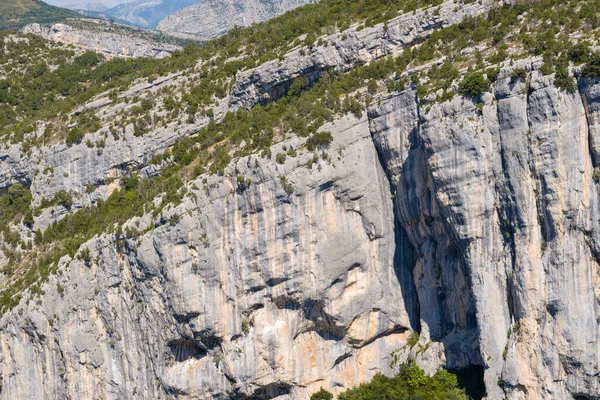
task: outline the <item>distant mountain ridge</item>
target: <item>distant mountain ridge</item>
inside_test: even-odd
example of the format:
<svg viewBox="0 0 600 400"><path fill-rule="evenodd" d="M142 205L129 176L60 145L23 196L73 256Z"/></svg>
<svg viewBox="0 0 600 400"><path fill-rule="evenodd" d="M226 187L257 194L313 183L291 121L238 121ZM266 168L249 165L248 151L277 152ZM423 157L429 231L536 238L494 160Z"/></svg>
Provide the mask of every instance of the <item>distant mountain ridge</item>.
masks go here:
<svg viewBox="0 0 600 400"><path fill-rule="evenodd" d="M109 9L104 11L108 15L127 21L137 26L149 29L154 29L160 21L169 15L178 11L188 6L199 3L199 0L135 0Z"/></svg>
<svg viewBox="0 0 600 400"><path fill-rule="evenodd" d="M108 7L102 3L98 2L87 2L75 3L63 6L65 8L73 10L81 10L97 12L103 12L109 9L109 7Z"/></svg>
<svg viewBox="0 0 600 400"><path fill-rule="evenodd" d="M201 3L195 4L180 10L166 17L158 23L157 29L166 32L191 34L207 38L215 38L225 33L234 26L247 27L254 23L265 21L293 9L316 1L312 0L208 0Z"/></svg>

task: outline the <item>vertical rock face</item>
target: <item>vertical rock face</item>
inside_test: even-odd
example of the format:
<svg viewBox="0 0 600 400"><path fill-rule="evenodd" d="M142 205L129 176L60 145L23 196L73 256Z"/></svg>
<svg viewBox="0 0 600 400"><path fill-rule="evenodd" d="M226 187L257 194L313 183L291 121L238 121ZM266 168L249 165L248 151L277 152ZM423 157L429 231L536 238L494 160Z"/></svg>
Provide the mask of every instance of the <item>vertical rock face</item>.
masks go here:
<svg viewBox="0 0 600 400"><path fill-rule="evenodd" d="M332 160L310 170L303 166L313 155L307 154L282 165L253 156L230 166L223 177L208 177L206 193L200 179L182 204L166 213L163 222L135 240L105 235L87 244L91 252L90 262L64 259L64 272L50 279L40 303L25 304L2 319L2 395L6 398L48 397L101 398L272 398L278 395L302 399L323 386L335 391L365 381L378 372L391 373L392 353L402 362L410 354L405 341L412 330L411 315L414 299L405 299L405 286L414 286L411 279L396 268L396 236L390 188L373 143L366 118L344 117L326 128L337 133L329 151ZM437 345L424 351L425 364L434 370L442 363ZM152 219L148 214L130 225L144 231ZM234 171L253 180L249 187L236 184ZM278 176L285 175L294 192L285 191ZM301 144L297 139L281 145L297 147Z"/></svg>
<svg viewBox="0 0 600 400"><path fill-rule="evenodd" d="M500 398L504 395L496 382L500 381L509 398L568 398L572 396L598 397L600 389L596 376L599 362L597 317L598 266L597 237L598 189L593 177L597 158L595 148L598 112L598 83L581 80L579 93L569 94L554 87L550 78L533 71L528 88L524 81L502 78L494 89L495 101L489 95L482 109L477 109L472 101L458 97L448 103L432 105L430 112L421 115L413 92L391 97L370 112L373 136L395 191L395 205L400 225L405 229L417 256L413 273L418 292L422 327L432 340L444 342L448 366L475 364L485 365L485 384L490 398Z"/></svg>
<svg viewBox="0 0 600 400"><path fill-rule="evenodd" d="M311 169L304 165L313 155L303 153L282 165L252 155L229 166L223 176L207 176L190 183L184 203L165 212L157 224L150 214L130 221L127 226L146 233L134 239L106 234L88 243L90 260L63 258L59 274L50 278L39 301L25 301L1 318L2 398L303 398L322 387L337 393L378 373L393 373L395 364L413 356L430 372L441 366L457 369L476 366L483 368L488 398L534 399L600 396L598 381L598 191L595 175L600 83L580 79L578 92L570 94L553 87L552 78L531 71L528 82L509 78L510 71L503 71L491 94L485 95L483 108L463 97L422 109L412 91L382 97L363 117L346 116L323 128L335 134L326 158ZM276 145L273 152L302 147L300 138ZM420 332L419 344L411 348L406 340L413 330ZM251 184L239 183L237 175L253 180Z"/></svg>

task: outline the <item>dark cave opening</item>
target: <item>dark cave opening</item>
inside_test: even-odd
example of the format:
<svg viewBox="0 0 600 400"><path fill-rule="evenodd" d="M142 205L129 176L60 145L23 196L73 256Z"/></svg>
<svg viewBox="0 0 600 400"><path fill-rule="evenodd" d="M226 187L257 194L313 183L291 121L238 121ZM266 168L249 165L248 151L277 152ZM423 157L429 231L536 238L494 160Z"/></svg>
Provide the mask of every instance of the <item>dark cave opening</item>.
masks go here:
<svg viewBox="0 0 600 400"><path fill-rule="evenodd" d="M265 386L260 387L254 391L251 399L264 400L273 399L280 396L289 395L291 391L291 386L288 384L280 382L276 382Z"/></svg>
<svg viewBox="0 0 600 400"><path fill-rule="evenodd" d="M457 375L459 387L464 388L470 399L476 400L480 400L486 396L487 396L484 380L484 370L483 366L477 365L471 365L469 366L449 371Z"/></svg>
<svg viewBox="0 0 600 400"><path fill-rule="evenodd" d="M205 350L200 347L194 340L188 339L182 339L168 342L168 346L173 356L177 362L182 362L189 359L194 358L199 359L203 357L207 354Z"/></svg>

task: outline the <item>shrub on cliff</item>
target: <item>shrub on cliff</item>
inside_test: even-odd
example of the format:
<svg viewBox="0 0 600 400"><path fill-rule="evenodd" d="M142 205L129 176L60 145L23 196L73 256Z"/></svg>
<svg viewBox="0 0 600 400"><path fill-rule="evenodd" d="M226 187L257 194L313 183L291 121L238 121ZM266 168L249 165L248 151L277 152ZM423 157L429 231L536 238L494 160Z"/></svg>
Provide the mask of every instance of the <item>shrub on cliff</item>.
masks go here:
<svg viewBox="0 0 600 400"><path fill-rule="evenodd" d="M330 144L333 139L331 132L315 132L306 142L307 150L312 151L321 148L326 147Z"/></svg>
<svg viewBox="0 0 600 400"><path fill-rule="evenodd" d="M589 77L600 77L600 52L596 52L589 56L589 60L586 66L582 69L583 74Z"/></svg>
<svg viewBox="0 0 600 400"><path fill-rule="evenodd" d="M555 86L559 88L563 89L570 93L574 93L576 90L576 83L574 78L570 76L566 67L557 67L554 82Z"/></svg>
<svg viewBox="0 0 600 400"><path fill-rule="evenodd" d="M485 91L489 90L489 82L481 72L471 72L466 75L459 85L458 90L461 95L466 96L478 97Z"/></svg>
<svg viewBox="0 0 600 400"><path fill-rule="evenodd" d="M523 80L525 80L527 77L527 70L526 70L523 68L517 68L512 71L510 76L512 81Z"/></svg>
<svg viewBox="0 0 600 400"><path fill-rule="evenodd" d="M333 399L333 395L329 392L321 388L319 391L311 395L310 400L331 400Z"/></svg>
<svg viewBox="0 0 600 400"><path fill-rule="evenodd" d="M294 80L291 84L287 94L292 97L297 96L299 96L302 92L308 88L309 84L307 78L303 77L299 77Z"/></svg>
<svg viewBox="0 0 600 400"><path fill-rule="evenodd" d="M73 200L71 195L70 194L66 192L61 190L55 194L54 201L55 203L60 205L68 209L70 209L73 204Z"/></svg>
<svg viewBox="0 0 600 400"><path fill-rule="evenodd" d="M69 132L66 140L66 144L69 146L76 144L81 142L85 134L78 128L80 127L73 127Z"/></svg>
<svg viewBox="0 0 600 400"><path fill-rule="evenodd" d="M0 196L0 217L3 221L7 222L18 214L24 214L28 212L32 200L32 196L30 190L18 182L8 188L7 194Z"/></svg>

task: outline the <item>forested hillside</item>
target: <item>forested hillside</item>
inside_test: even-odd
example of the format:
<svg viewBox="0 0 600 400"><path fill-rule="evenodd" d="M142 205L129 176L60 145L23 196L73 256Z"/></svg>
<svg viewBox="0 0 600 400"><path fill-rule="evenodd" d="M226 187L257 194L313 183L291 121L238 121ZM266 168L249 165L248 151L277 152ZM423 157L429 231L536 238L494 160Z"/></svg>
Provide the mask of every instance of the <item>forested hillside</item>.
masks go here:
<svg viewBox="0 0 600 400"><path fill-rule="evenodd" d="M49 5L39 0L3 0L0 4L0 30L10 29L15 30L33 22L42 23L52 23L57 22L69 17L76 17L80 15L75 12L66 9Z"/></svg>

